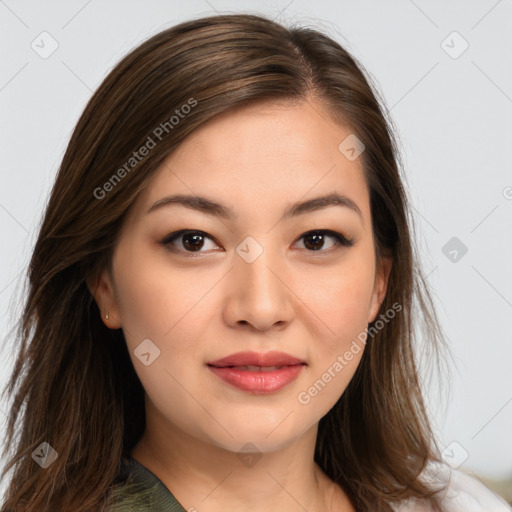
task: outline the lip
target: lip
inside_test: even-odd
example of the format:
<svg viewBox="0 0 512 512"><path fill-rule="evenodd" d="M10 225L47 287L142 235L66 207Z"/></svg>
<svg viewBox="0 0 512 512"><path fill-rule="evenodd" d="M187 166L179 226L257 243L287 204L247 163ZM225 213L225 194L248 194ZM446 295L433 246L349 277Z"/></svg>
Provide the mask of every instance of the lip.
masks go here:
<svg viewBox="0 0 512 512"><path fill-rule="evenodd" d="M305 364L305 361L283 352L275 351L271 351L266 353L248 352L238 352L217 360L209 362L208 365L217 367L238 366L246 366L250 365L255 366L281 366L288 365Z"/></svg>
<svg viewBox="0 0 512 512"><path fill-rule="evenodd" d="M266 394L278 391L288 385L296 379L301 371L307 364L302 360L282 352L273 351L263 354L252 352L240 352L209 363L208 369L229 384L241 390L256 394ZM273 370L249 370L237 368L241 366L257 366L262 367L283 366Z"/></svg>

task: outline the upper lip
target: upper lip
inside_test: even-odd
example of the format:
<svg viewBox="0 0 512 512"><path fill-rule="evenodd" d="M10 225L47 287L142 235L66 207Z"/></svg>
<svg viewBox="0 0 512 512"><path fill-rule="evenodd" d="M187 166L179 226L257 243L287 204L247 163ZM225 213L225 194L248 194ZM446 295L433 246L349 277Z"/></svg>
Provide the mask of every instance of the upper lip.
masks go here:
<svg viewBox="0 0 512 512"><path fill-rule="evenodd" d="M298 364L306 364L303 360L292 356L286 353L277 351L271 351L266 353L248 352L238 352L217 360L207 363L211 366L219 367L240 366L258 366L262 367L295 365Z"/></svg>

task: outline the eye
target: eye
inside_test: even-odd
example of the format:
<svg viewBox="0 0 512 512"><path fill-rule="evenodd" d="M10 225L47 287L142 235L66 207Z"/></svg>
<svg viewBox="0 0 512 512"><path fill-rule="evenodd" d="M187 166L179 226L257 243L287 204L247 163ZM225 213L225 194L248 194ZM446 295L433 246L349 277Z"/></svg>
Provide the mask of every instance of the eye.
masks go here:
<svg viewBox="0 0 512 512"><path fill-rule="evenodd" d="M197 253L206 252L200 250L204 248L206 238L213 241L213 238L208 235L204 232L197 230L181 230L170 234L161 241L162 245L167 247L174 252ZM341 234L330 230L316 230L305 233L298 240L305 239L305 247L308 252L331 252L332 247L338 248L342 246L349 247L354 244L353 239L348 239ZM334 240L329 249L323 251L326 238L330 238ZM175 246L175 242L181 238L181 246L186 249L183 251Z"/></svg>
<svg viewBox="0 0 512 512"><path fill-rule="evenodd" d="M332 247L338 248L340 246L351 247L354 243L353 239L348 239L339 233L329 230L314 230L306 233L299 238L302 239L306 239L304 244L308 250L312 251L329 252L326 250L322 251L325 239L330 238L334 240Z"/></svg>
<svg viewBox="0 0 512 512"><path fill-rule="evenodd" d="M204 239L208 239L212 240L212 238L202 231L194 230L182 230L169 234L161 243L165 246L171 246L170 249L175 252L180 252L182 251L174 246L173 245L177 239L182 239L181 244L182 247L186 248L186 252L205 252L200 250L204 245Z"/></svg>

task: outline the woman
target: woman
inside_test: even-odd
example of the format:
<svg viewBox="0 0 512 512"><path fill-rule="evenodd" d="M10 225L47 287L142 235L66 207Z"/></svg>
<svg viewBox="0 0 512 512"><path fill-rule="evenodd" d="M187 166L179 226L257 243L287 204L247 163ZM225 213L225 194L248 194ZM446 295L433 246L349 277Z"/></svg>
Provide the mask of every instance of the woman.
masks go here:
<svg viewBox="0 0 512 512"><path fill-rule="evenodd" d="M505 505L475 481L443 466L425 411L413 351L416 314L422 314L428 348L441 348L443 341L428 291L417 264L409 231L407 199L400 179L396 144L375 93L359 65L340 45L317 31L304 28L289 29L258 15L215 16L186 22L153 36L125 57L106 78L88 104L73 133L53 189L30 264L30 289L20 327L21 347L7 393L15 393L5 447L13 445L15 423L21 418L21 434L4 472L14 469L3 511L192 510L213 512L228 509L333 511L458 510L456 499L485 500L467 510L488 510Z"/></svg>

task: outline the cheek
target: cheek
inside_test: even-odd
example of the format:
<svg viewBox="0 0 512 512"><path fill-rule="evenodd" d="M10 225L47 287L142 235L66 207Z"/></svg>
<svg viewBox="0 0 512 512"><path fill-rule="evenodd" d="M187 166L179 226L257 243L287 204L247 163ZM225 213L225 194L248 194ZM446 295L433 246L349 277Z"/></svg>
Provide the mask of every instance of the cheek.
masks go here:
<svg viewBox="0 0 512 512"><path fill-rule="evenodd" d="M192 273L166 265L161 256L157 257L153 254L127 250L126 246L115 262L116 267L116 296L122 323L122 327L132 363L146 393L157 409L171 415L173 422L179 423L179 419L172 416L172 411L179 411L179 415L184 417L197 415L198 411L183 386L190 387L186 383L198 378L198 357L197 340L201 339L206 315L207 299L206 292L217 281L210 276L211 283ZM196 398L201 396L201 392L194 388L190 390ZM141 355L145 352L150 354L146 365ZM141 345L146 338L152 342ZM138 348L145 346L144 352Z"/></svg>
<svg viewBox="0 0 512 512"><path fill-rule="evenodd" d="M205 330L213 311L219 311L211 301L215 301L216 285L220 285L218 276L207 270L202 273L195 270L173 267L165 259L165 255L151 250L137 251L128 245L123 248L116 261L117 301L121 317L122 327L134 366L145 388L159 394L165 381L163 399L168 399L167 393L171 390L180 390L178 382L183 382L194 373L203 361L197 358L204 355L198 349L198 344L204 335ZM150 365L146 366L137 358L137 348L147 338L157 347L153 350L158 355Z"/></svg>
<svg viewBox="0 0 512 512"><path fill-rule="evenodd" d="M367 320L373 286L373 269L361 259L362 263L354 263L340 267L339 271L333 272L321 279L317 276L315 280L317 288L310 283L303 287L304 301L315 314L309 313L311 318L317 318L316 324L321 326L316 332L312 332L311 342L309 374L296 397L303 414L316 418L322 417L334 406L349 384L359 364L365 348Z"/></svg>
<svg viewBox="0 0 512 512"><path fill-rule="evenodd" d="M304 305L302 313L304 318L311 318L310 330L315 325L313 338L316 342L316 349L321 353L331 353L342 350L345 345L350 345L351 341L367 327L374 281L374 273L373 260L367 254L355 251L351 256L338 266L327 269L313 271L309 276L302 276L299 296Z"/></svg>
<svg viewBox="0 0 512 512"><path fill-rule="evenodd" d="M304 283L302 298L309 308L304 308L312 319L311 325L321 326L316 330L311 329L310 371L296 398L299 406L304 414L312 417L319 418L326 414L339 399L349 384L359 364L365 348L366 330L374 279L373 259L368 251L354 251L343 263L328 272L316 272L314 277Z"/></svg>
<svg viewBox="0 0 512 512"><path fill-rule="evenodd" d="M119 308L124 329L141 336L158 338L163 340L186 322L188 316L201 300L208 288L208 278L203 279L192 272L172 266L166 259L165 251L153 248L147 248L141 251L127 242L115 260L117 288L116 298Z"/></svg>

